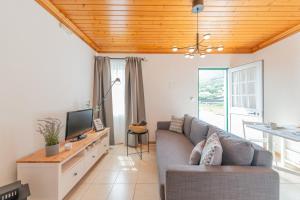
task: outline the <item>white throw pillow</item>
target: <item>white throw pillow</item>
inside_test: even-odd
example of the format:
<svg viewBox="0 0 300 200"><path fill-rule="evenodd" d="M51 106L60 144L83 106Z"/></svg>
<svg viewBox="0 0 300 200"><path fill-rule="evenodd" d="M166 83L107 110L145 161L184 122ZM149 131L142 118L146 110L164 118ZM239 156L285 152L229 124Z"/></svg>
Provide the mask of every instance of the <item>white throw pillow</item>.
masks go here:
<svg viewBox="0 0 300 200"><path fill-rule="evenodd" d="M205 145L205 142L207 141L203 140L197 144L193 149L190 155L189 164L192 165L199 165L199 164L201 157L202 152Z"/></svg>
<svg viewBox="0 0 300 200"><path fill-rule="evenodd" d="M214 133L207 139L204 147L202 153L201 158L200 165L214 166L218 166L221 165L222 161L222 156L223 150L217 134L215 133Z"/></svg>
<svg viewBox="0 0 300 200"><path fill-rule="evenodd" d="M170 125L169 130L172 131L179 133L182 133L183 129L184 118L183 117L181 118L177 118L179 117L172 116Z"/></svg>

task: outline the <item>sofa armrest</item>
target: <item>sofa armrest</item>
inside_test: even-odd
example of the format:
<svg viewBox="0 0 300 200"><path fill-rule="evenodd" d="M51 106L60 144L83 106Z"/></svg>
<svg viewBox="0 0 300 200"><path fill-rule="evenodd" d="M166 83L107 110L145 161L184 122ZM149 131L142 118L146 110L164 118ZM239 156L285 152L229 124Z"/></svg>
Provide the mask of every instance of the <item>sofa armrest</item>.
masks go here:
<svg viewBox="0 0 300 200"><path fill-rule="evenodd" d="M279 200L279 177L278 173L271 169L262 167L252 167L230 166L197 166L179 165L177 166L170 166L166 172L166 200L195 200L197 199L214 200Z"/></svg>
<svg viewBox="0 0 300 200"><path fill-rule="evenodd" d="M157 130L169 130L170 124L172 122L168 121L160 121L158 122L157 123Z"/></svg>

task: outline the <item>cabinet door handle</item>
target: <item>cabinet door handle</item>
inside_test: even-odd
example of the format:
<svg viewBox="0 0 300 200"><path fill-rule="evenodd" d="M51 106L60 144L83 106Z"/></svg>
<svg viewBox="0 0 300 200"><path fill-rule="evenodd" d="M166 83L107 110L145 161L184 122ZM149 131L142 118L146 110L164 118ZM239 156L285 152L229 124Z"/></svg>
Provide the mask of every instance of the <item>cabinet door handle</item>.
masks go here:
<svg viewBox="0 0 300 200"><path fill-rule="evenodd" d="M74 176L77 176L79 174L76 172L75 171Z"/></svg>

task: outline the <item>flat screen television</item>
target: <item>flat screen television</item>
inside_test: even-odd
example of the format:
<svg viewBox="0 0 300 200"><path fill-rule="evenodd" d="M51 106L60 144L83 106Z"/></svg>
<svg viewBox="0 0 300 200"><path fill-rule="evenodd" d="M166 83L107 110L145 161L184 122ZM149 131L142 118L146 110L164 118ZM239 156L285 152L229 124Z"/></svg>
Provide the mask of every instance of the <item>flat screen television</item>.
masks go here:
<svg viewBox="0 0 300 200"><path fill-rule="evenodd" d="M86 110L81 110L69 112L67 114L66 128L66 132L65 136L66 140L74 139L77 140L82 139L85 137L82 135L93 128L93 109L84 109Z"/></svg>

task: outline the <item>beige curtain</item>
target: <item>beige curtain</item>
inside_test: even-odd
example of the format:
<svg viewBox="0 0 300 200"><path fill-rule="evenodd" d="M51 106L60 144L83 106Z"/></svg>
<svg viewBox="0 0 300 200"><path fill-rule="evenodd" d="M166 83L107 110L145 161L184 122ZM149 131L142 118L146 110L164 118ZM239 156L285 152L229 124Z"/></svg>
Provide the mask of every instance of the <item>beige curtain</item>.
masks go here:
<svg viewBox="0 0 300 200"><path fill-rule="evenodd" d="M110 128L110 145L114 144L113 114L112 97L112 93L110 92L108 93L112 83L111 80L111 75L110 58L108 57L103 57L97 56L99 57L95 57L94 76L93 99L93 106L94 108L98 108L100 109L94 111L94 118L100 118L105 126ZM107 95L104 99L104 95L107 93Z"/></svg>
<svg viewBox="0 0 300 200"><path fill-rule="evenodd" d="M128 125L132 123L136 123L140 122L144 120L146 121L145 109L144 92L143 84L142 67L142 58L132 57L127 57L126 59L125 74L125 106L126 128L126 134L128 129ZM129 136L128 141L129 146L136 146L137 142L135 137L133 136ZM145 136L143 139L143 143L148 141L146 137Z"/></svg>

